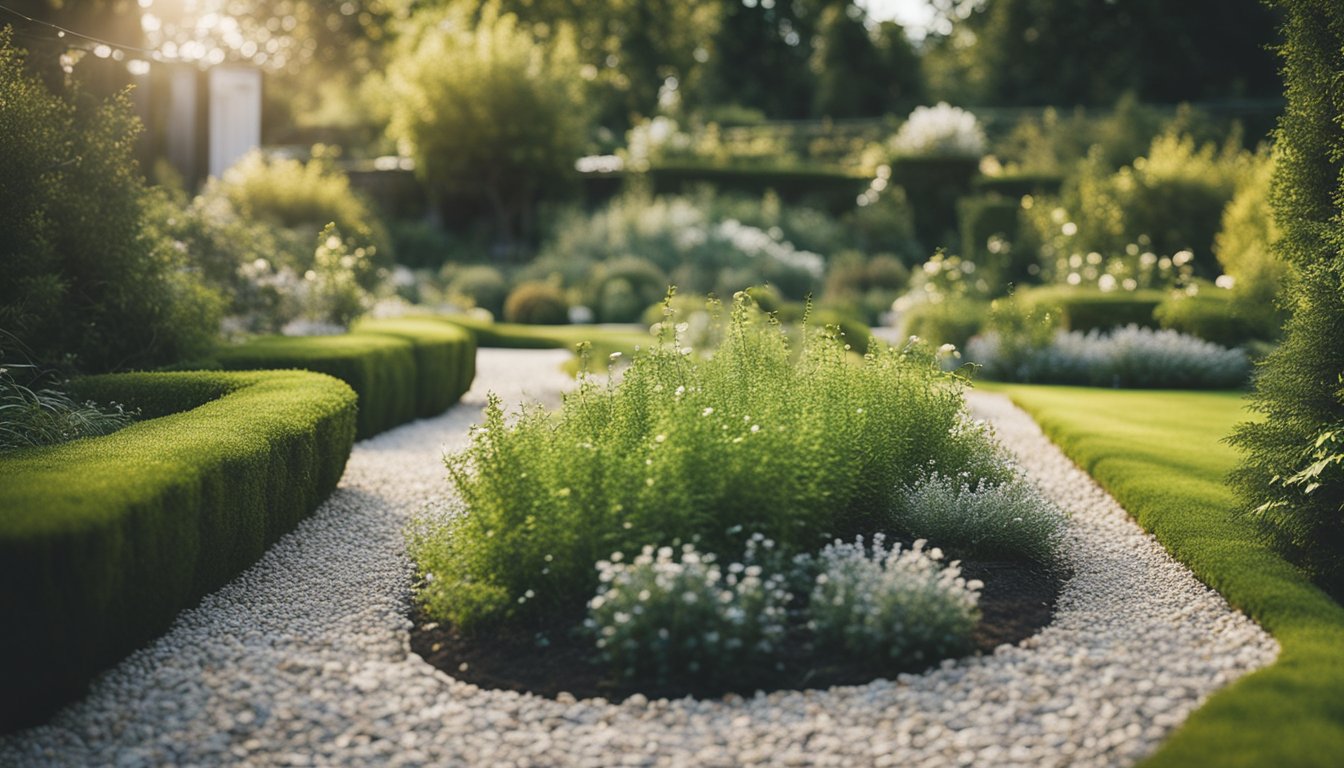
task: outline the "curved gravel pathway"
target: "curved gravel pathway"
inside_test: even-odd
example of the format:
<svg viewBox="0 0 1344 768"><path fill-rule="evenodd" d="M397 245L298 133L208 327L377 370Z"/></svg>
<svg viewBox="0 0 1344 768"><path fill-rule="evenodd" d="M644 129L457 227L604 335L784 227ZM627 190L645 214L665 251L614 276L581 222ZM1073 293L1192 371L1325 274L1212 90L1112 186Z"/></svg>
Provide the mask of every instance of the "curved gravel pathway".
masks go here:
<svg viewBox="0 0 1344 768"><path fill-rule="evenodd" d="M166 635L98 679L90 695L40 727L0 739L0 765L706 765L1129 765L1149 752L1211 692L1276 657L1277 643L1172 560L1101 490L1048 443L1031 420L1001 397L972 394L973 410L994 422L1002 439L1047 492L1073 514L1066 547L1075 572L1060 597L1056 622L1032 639L985 656L945 663L931 672L861 686L708 701L560 701L477 688L441 674L408 651L409 570L401 532L408 517L429 504L445 503L441 448L462 446L489 389L515 404L523 395L552 403L569 381L556 370L565 353L482 349L477 384L460 407L358 444L340 488L318 513L271 549L257 565L180 617Z"/></svg>

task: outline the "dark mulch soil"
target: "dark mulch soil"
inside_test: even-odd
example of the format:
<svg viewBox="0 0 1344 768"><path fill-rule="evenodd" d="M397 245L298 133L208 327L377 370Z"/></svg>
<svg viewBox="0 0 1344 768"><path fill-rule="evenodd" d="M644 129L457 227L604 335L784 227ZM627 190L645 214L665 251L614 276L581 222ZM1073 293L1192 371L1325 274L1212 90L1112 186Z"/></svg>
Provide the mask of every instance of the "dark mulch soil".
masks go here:
<svg viewBox="0 0 1344 768"><path fill-rule="evenodd" d="M438 625L417 614L411 636L412 649L433 665L456 678L489 689L505 689L551 697L565 691L579 698L600 697L618 701L637 692L652 698L679 698L687 695L717 696L731 691L703 686L624 686L613 683L605 667L595 662L592 639L572 631L573 622L558 625L543 632L548 642L539 645L535 631L508 634L497 632L464 637L452 628ZM979 602L983 618L973 637L977 652L990 653L998 645L1023 641L1050 623L1063 580L1061 574L1020 562L962 562L962 573L966 579L980 579L985 585ZM771 686L755 686L752 690L802 689L861 684L901 670L876 671L861 661L811 652L801 631L785 645L784 670Z"/></svg>

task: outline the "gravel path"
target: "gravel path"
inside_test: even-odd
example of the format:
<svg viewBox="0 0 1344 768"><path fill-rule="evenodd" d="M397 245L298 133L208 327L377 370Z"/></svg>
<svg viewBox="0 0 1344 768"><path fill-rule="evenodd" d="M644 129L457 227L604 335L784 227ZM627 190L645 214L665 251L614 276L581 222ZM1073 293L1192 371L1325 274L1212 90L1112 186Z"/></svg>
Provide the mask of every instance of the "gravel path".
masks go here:
<svg viewBox="0 0 1344 768"><path fill-rule="evenodd" d="M1127 765L1146 755L1212 691L1275 659L1276 642L1177 564L1043 437L1032 421L1001 397L973 395L976 415L993 420L1003 439L1044 489L1073 514L1066 548L1076 574L1064 587L1055 624L1019 646L1004 646L987 656L947 663L928 673L854 687L709 701L559 701L482 689L452 680L408 652L409 571L401 531L409 515L443 500L442 446L460 447L490 388L515 404L523 395L553 403L568 380L556 370L564 353L482 349L476 386L462 404L439 418L417 422L357 445L340 488L318 513L275 546L256 566L181 616L166 635L101 677L87 698L61 712L47 725L0 739L0 765L632 765Z"/></svg>

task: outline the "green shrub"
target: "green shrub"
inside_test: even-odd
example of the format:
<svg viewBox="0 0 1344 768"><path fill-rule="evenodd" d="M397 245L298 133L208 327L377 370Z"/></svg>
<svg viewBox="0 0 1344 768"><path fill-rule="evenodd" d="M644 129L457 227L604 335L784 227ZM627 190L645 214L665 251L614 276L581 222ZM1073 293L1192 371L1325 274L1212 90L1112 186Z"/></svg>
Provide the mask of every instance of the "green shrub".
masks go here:
<svg viewBox="0 0 1344 768"><path fill-rule="evenodd" d="M304 372L117 374L76 380L70 388L74 398L123 402L148 418L107 436L0 455L0 509L0 578L7 585L0 602L9 625L0 636L0 723L7 726L41 720L57 705L79 693L93 675L167 628L176 615L256 561L268 546L314 510L338 484L355 432L355 396L346 385L328 377Z"/></svg>
<svg viewBox="0 0 1344 768"><path fill-rule="evenodd" d="M1072 288L1064 286L1051 286L1019 292L1019 299L1029 307L1040 312L1049 312L1057 316L1063 329L1077 331L1104 330L1133 324L1142 327L1157 327L1154 312L1165 298L1165 294L1157 290L1115 291L1108 292L1087 288Z"/></svg>
<svg viewBox="0 0 1344 768"><path fill-rule="evenodd" d="M1344 130L1335 86L1344 76L1344 6L1334 3L1285 0L1279 4L1286 13L1282 54L1288 104L1279 122L1272 196L1275 218L1282 235L1274 249L1291 274L1281 295L1289 316L1281 345L1258 368L1251 408L1264 418L1240 426L1232 441L1247 455L1231 480L1249 512L1263 522L1279 545L1337 598L1344 594L1344 420L1344 259Z"/></svg>
<svg viewBox="0 0 1344 768"><path fill-rule="evenodd" d="M1221 148L1209 142L1199 147L1192 136L1169 130L1155 138L1146 155L1115 171L1093 152L1066 185L1058 207L1042 204L1032 219L1047 249L1045 256L1060 262L1097 252L1106 264L1127 255L1131 263L1142 251L1171 256L1183 251L1191 253L1189 265L1197 276L1211 279L1219 274L1213 251L1223 212L1250 166L1250 155L1232 140ZM1056 279L1061 279L1066 269L1057 267Z"/></svg>
<svg viewBox="0 0 1344 768"><path fill-rule="evenodd" d="M1037 490L1024 475L1016 475L1007 482L993 485L982 482L974 486L962 479L934 473L908 488L893 517L894 526L911 536L929 541L962 557L974 557L984 560L1023 559L1051 566L1057 565L1066 519L1065 513Z"/></svg>
<svg viewBox="0 0 1344 768"><path fill-rule="evenodd" d="M851 250L834 255L829 266L822 301L826 306L847 308L868 323L877 324L909 282L909 271L901 261L893 256L883 254L867 259L861 254Z"/></svg>
<svg viewBox="0 0 1344 768"><path fill-rule="evenodd" d="M492 401L468 448L448 461L450 476L465 507L465 514L422 520L410 547L424 579L416 592L429 614L469 630L503 619L522 621L568 615L580 609L598 585L593 565L614 552L637 552L644 546L696 541L698 550L729 559L742 551L746 531L765 534L787 552L806 551L834 535L870 530L881 521L901 487L931 469L995 481L1007 478L985 433L966 419L959 380L940 373L931 355L916 348L872 352L856 365L837 339L813 331L799 357L775 324L749 323L749 307L739 300L724 340L711 359L699 360L672 337L634 357L621 378L602 384L586 378L555 416L529 408L508 421L497 398Z"/></svg>
<svg viewBox="0 0 1344 768"><path fill-rule="evenodd" d="M545 325L560 325L568 323L568 305L562 292L552 284L538 282L525 282L519 284L510 293L504 305L504 317L508 322L515 323Z"/></svg>
<svg viewBox="0 0 1344 768"><path fill-rule="evenodd" d="M927 254L933 248L956 247L957 229L957 201L970 192L972 181L978 172L978 158L908 156L895 158L891 162L891 182L904 190L913 210L915 234Z"/></svg>
<svg viewBox="0 0 1344 768"><path fill-rule="evenodd" d="M904 336L915 336L933 346L951 344L962 350L971 337L979 332L988 314L989 302L964 298L917 304L901 315L900 324Z"/></svg>
<svg viewBox="0 0 1344 768"><path fill-rule="evenodd" d="M995 286L1020 285L1033 279L1028 269L1035 263L1035 255L1021 245L1019 232L1021 203L1016 199L995 195L980 195L962 198L957 205L961 236L961 256L977 265L977 269ZM994 289L995 294L1003 289Z"/></svg>
<svg viewBox="0 0 1344 768"><path fill-rule="evenodd" d="M597 563L599 588L591 601L585 627L594 634L600 655L620 681L653 681L660 685L691 682L730 687L763 681L773 668L786 633L789 595L785 574L764 572L753 556L757 547L773 547L773 543L760 537L749 541L742 562L720 567L714 554L700 554L693 545L685 544L675 554L673 548L646 546L627 563L620 551Z"/></svg>
<svg viewBox="0 0 1344 768"><path fill-rule="evenodd" d="M294 159L269 158L257 149L242 158L219 178L209 181L202 193L202 207L227 206L232 215L245 222L261 222L272 228L279 251L272 257L281 266L290 267L301 275L311 268L314 260L313 239L327 224L333 224L349 243L354 261L351 270L360 286L367 290L375 289L381 278L380 272L392 265L392 255L389 236L377 215L351 188L348 178L323 158L317 156L305 163Z"/></svg>
<svg viewBox="0 0 1344 768"><path fill-rule="evenodd" d="M870 189L860 196L858 207L843 215L840 222L849 236L849 243L839 243L842 247L855 249L869 254L888 253L896 256L905 265L915 264L927 254L916 235L914 214L906 191L902 187L890 185L890 165L878 168L879 174L870 185Z"/></svg>
<svg viewBox="0 0 1344 768"><path fill-rule="evenodd" d="M1280 293L1287 278L1288 266L1277 253L1277 244L1281 234L1271 202L1275 159L1270 151L1261 149L1236 194L1224 210L1221 229L1215 239L1214 250L1223 271L1232 281L1231 289L1236 313L1255 322L1253 338L1278 339L1287 313L1283 311Z"/></svg>
<svg viewBox="0 0 1344 768"><path fill-rule="evenodd" d="M971 634L979 618L978 600L982 582L962 579L957 564L941 566L942 552L936 548L926 550L922 539L904 551L899 543L888 550L880 533L874 537L870 551L861 537L852 544L838 540L823 549L818 558L818 574L808 604L809 623L821 645L853 657L870 659L888 671L919 669L945 657L964 653L972 647Z"/></svg>
<svg viewBox="0 0 1344 768"><path fill-rule="evenodd" d="M4 274L0 289L0 352L13 352L44 367L95 372L166 364L209 348L217 334L220 303L174 244L149 225L152 202L137 171L133 155L139 128L125 95L99 105L77 93L74 105L61 100L25 71L22 54L11 45L13 31L0 29L0 119L5 147L0 157L0 256Z"/></svg>
<svg viewBox="0 0 1344 768"><path fill-rule="evenodd" d="M393 337L412 343L416 367L416 416L430 417L443 412L454 404L469 390L475 375L476 361L476 342L470 331L445 323L407 318L363 320L353 330L359 335L373 334Z"/></svg>
<svg viewBox="0 0 1344 768"><path fill-rule="evenodd" d="M596 267L592 280L592 306L599 322L614 323L637 322L646 308L659 302L667 293L669 280L665 273L650 261L634 258L625 258L606 262Z"/></svg>
<svg viewBox="0 0 1344 768"><path fill-rule="evenodd" d="M389 226L390 239L397 263L416 269L427 269L438 270L453 257L458 246L451 237L438 227L423 220L391 222Z"/></svg>
<svg viewBox="0 0 1344 768"><path fill-rule="evenodd" d="M815 208L833 215L839 215L852 209L857 195L863 192L867 180L845 170L828 168L768 167L735 168L722 165L680 164L664 163L651 168L647 172L653 191L661 195L687 195L706 185L721 193L757 196L772 193L788 204Z"/></svg>
<svg viewBox="0 0 1344 768"><path fill-rule="evenodd" d="M488 310L496 319L504 315L504 305L509 293L508 284L502 273L493 266L465 266L455 271L448 285L448 292L451 300L473 307L478 307Z"/></svg>
<svg viewBox="0 0 1344 768"><path fill-rule="evenodd" d="M1206 285L1194 296L1181 292L1173 293L1155 308L1153 316L1162 328L1170 329L1225 346L1239 346L1255 340L1267 341L1277 338L1281 318L1272 303L1251 303L1243 301L1233 292Z"/></svg>
<svg viewBox="0 0 1344 768"><path fill-rule="evenodd" d="M273 336L256 338L240 345L225 347L217 351L212 362L227 370L297 369L326 373L347 383L358 395L357 438L364 439L411 420L417 415L418 376L414 346L411 342L382 335L362 334L345 334L330 336L294 337Z"/></svg>
<svg viewBox="0 0 1344 768"><path fill-rule="evenodd" d="M1057 196L1061 191L1065 178L1058 173L1038 172L1015 172L992 176L977 176L972 183L972 188L977 193L985 195L1000 195L1017 201L1024 196L1041 197Z"/></svg>
<svg viewBox="0 0 1344 768"><path fill-rule="evenodd" d="M548 46L537 40L528 24L490 4L477 14L463 6L423 10L413 15L400 31L387 71L391 135L408 147L416 162L416 173L426 185L432 200L443 203L461 199L485 200L493 216L491 224L499 243L512 244L520 234L526 234L537 199L563 190L572 180L574 160L581 155L588 122L577 48L571 35L558 32Z"/></svg>

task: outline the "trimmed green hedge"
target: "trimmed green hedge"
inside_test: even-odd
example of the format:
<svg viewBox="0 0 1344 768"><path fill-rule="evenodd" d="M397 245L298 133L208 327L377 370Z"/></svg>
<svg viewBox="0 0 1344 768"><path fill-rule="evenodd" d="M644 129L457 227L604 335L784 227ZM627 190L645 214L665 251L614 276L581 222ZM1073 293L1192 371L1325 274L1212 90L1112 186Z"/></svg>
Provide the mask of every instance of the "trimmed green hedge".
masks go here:
<svg viewBox="0 0 1344 768"><path fill-rule="evenodd" d="M903 187L913 211L916 236L927 253L940 246L956 251L959 237L957 204L959 199L971 192L973 179L978 175L979 160L973 158L913 157L896 157L891 160L891 183Z"/></svg>
<svg viewBox="0 0 1344 768"><path fill-rule="evenodd" d="M1272 341L1279 336L1281 319L1274 304L1242 301L1232 292L1214 288L1204 290L1194 296L1175 294L1167 298L1155 309L1154 317L1163 327L1191 335L1229 347L1242 345L1252 341Z"/></svg>
<svg viewBox="0 0 1344 768"><path fill-rule="evenodd" d="M664 164L650 168L643 174L655 194L689 194L701 185L709 185L721 192L743 194L757 197L772 189L785 203L817 207L837 216L855 209L857 198L867 187L871 179L840 168L823 166L783 167L738 167L703 163L683 162ZM617 194L627 181L642 174L623 172L579 174L589 204L597 204Z"/></svg>
<svg viewBox="0 0 1344 768"><path fill-rule="evenodd" d="M1059 194L1063 185L1064 178L1061 174L1041 173L1016 173L997 176L979 176L972 181L972 188L979 193L999 194L1018 199L1026 195L1041 196L1050 196Z"/></svg>
<svg viewBox="0 0 1344 768"><path fill-rule="evenodd" d="M1064 329L1086 332L1092 330L1108 331L1115 327L1133 324L1143 327L1156 328L1158 324L1154 317L1154 311L1165 298L1165 293L1156 290L1120 291L1104 292L1096 289L1062 286L1049 286L1022 291L1018 295L1029 306L1059 312Z"/></svg>
<svg viewBox="0 0 1344 768"><path fill-rule="evenodd" d="M419 417L440 412L456 401L469 386L474 373L475 343L472 337L439 323L422 324L408 320L388 321L365 321L358 332L335 336L291 337L272 336L253 339L239 346L221 349L211 362L224 369L243 370L296 368L329 374L346 382L359 396L358 439L364 439ZM469 368L458 367L469 358Z"/></svg>
<svg viewBox="0 0 1344 768"><path fill-rule="evenodd" d="M433 321L409 318L363 320L354 327L358 335L374 334L402 339L412 344L416 365L416 384L417 416L430 417L445 411L460 399L471 386L476 370L476 342L471 333L463 328Z"/></svg>
<svg viewBox="0 0 1344 768"><path fill-rule="evenodd" d="M198 372L118 374L77 380L71 387L75 397L126 403L149 418L110 435L0 454L0 595L0 613L7 623L0 640L0 731L42 720L58 705L79 694L94 674L166 629L176 614L256 561L269 545L317 508L336 486L348 459L355 433L356 397L346 385L327 376L297 371L244 373Z"/></svg>

